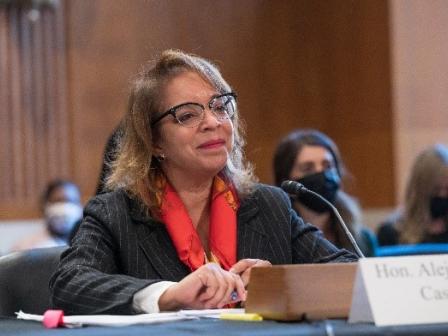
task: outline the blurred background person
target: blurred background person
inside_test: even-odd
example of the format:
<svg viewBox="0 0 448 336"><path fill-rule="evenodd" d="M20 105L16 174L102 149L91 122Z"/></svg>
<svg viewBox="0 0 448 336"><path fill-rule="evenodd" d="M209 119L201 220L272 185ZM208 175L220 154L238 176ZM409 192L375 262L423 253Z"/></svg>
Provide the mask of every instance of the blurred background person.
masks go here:
<svg viewBox="0 0 448 336"><path fill-rule="evenodd" d="M380 246L402 244L435 243L448 243L448 147L441 144L436 144L422 151L415 159L406 188L403 205L383 223L379 226L378 235L378 241Z"/></svg>
<svg viewBox="0 0 448 336"><path fill-rule="evenodd" d="M96 189L96 195L107 192L106 182L111 173L113 164L118 154L119 144L123 136L123 126L121 122L120 122L109 136L104 149L102 165L99 178Z"/></svg>
<svg viewBox="0 0 448 336"><path fill-rule="evenodd" d="M285 136L278 145L274 154L273 166L276 186L280 186L283 181L288 180L296 181L302 184L307 188L321 195L336 207L351 233L365 256L373 256L376 243L376 238L372 231L361 224L361 210L356 200L341 189L341 180L345 175L345 168L336 144L327 136L321 132L313 129L298 129ZM337 221L336 217L325 203L315 197L304 195L299 198L292 197L293 207L299 215L307 222L313 223L322 231L325 237L339 247L354 250Z"/></svg>
<svg viewBox="0 0 448 336"><path fill-rule="evenodd" d="M41 197L40 206L44 216L45 226L41 231L18 242L12 248L13 251L35 248L39 248L66 245L69 244L72 232L82 218L83 209L81 203L80 191L77 185L68 180L57 179L49 183L46 188Z"/></svg>

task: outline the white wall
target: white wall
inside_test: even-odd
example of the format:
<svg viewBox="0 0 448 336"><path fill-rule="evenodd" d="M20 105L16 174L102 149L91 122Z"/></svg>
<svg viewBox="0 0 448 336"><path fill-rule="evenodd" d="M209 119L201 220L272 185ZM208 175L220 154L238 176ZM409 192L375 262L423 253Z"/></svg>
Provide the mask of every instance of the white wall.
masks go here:
<svg viewBox="0 0 448 336"><path fill-rule="evenodd" d="M14 243L18 241L37 232L42 229L44 224L42 220L23 220L21 221L0 221L0 255L3 255L9 252Z"/></svg>
<svg viewBox="0 0 448 336"><path fill-rule="evenodd" d="M448 45L447 41L448 31L448 2L444 0L392 0L390 4L391 48L391 57L393 92L393 102L395 137L394 142L395 172L397 203L401 201L405 186L413 160L421 150L438 142L448 145Z"/></svg>

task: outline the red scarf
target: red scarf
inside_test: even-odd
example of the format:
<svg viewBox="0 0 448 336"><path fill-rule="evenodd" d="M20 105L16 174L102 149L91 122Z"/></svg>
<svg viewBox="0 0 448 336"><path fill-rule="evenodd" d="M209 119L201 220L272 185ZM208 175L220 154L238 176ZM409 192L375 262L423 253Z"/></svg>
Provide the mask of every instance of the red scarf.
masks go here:
<svg viewBox="0 0 448 336"><path fill-rule="evenodd" d="M223 268L227 270L236 263L236 234L237 224L236 214L239 204L233 185L224 181L221 177L215 176L213 183L211 197L209 231L208 241L213 260L219 263ZM182 262L189 267L192 272L207 262L204 248L182 201L177 193L171 185L166 180L162 199L161 197L161 217L174 244L178 255Z"/></svg>

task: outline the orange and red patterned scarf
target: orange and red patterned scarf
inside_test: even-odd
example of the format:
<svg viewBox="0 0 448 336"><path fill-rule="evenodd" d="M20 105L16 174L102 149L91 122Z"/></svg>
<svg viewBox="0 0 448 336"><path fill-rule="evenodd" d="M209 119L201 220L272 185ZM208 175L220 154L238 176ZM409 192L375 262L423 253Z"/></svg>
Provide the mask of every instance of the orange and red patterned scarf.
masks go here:
<svg viewBox="0 0 448 336"><path fill-rule="evenodd" d="M215 176L213 183L211 197L209 231L209 247L213 261L218 262L222 268L227 270L236 263L237 218L236 214L239 206L239 202L234 188L231 183L226 183L224 179L219 176ZM163 194L160 200L161 217L174 244L178 255L182 262L189 267L192 272L207 262L205 251L198 235L186 209L182 201L177 193L171 185L165 179L164 183Z"/></svg>

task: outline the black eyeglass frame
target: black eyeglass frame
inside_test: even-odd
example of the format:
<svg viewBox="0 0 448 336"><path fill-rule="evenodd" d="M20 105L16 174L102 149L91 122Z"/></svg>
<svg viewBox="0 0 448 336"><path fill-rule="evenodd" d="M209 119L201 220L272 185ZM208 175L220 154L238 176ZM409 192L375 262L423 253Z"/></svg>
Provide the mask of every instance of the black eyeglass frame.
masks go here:
<svg viewBox="0 0 448 336"><path fill-rule="evenodd" d="M186 102L175 106L171 108L167 111L163 113L153 121L151 123L151 127L154 127L157 123L168 115L172 115L175 120L181 125L184 125L177 119L176 115L176 111L180 108L186 105L195 105L201 107L205 113L205 108L202 104L194 102ZM237 94L234 92L228 92L222 94L214 95L207 104L210 110L212 110L212 104L216 99L227 96L233 97L236 103L237 98ZM230 118L234 115L230 116L228 117Z"/></svg>

